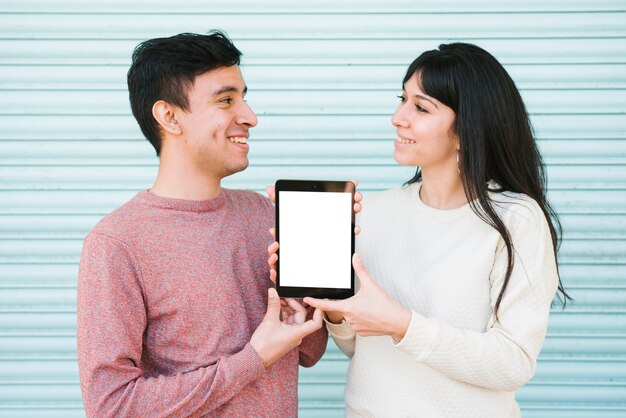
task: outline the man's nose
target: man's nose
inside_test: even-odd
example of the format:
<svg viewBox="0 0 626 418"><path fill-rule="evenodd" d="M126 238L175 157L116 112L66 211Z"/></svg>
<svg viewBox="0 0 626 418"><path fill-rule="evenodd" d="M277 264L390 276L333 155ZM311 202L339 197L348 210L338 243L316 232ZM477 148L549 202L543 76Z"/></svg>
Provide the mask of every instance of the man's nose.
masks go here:
<svg viewBox="0 0 626 418"><path fill-rule="evenodd" d="M243 125L247 125L251 127L255 127L258 122L257 116L248 104L247 102L243 102L241 108L240 113L237 119L237 123Z"/></svg>

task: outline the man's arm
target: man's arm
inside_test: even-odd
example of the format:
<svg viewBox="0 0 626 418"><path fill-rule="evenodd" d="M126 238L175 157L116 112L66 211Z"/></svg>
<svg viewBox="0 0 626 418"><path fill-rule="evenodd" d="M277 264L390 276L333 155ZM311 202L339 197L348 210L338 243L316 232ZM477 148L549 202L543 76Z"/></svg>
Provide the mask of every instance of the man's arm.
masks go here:
<svg viewBox="0 0 626 418"><path fill-rule="evenodd" d="M104 235L91 233L84 242L79 272L78 295L78 355L82 392L87 416L157 416L206 414L227 402L248 384L263 375L265 369L297 345L304 337L321 326L321 319L290 327L281 324L279 318L280 307L270 299L266 317L252 337L253 342L245 345L242 350L198 369L172 375L148 376L142 368L143 337L147 322L145 294L142 290L141 271L132 252L124 243Z"/></svg>

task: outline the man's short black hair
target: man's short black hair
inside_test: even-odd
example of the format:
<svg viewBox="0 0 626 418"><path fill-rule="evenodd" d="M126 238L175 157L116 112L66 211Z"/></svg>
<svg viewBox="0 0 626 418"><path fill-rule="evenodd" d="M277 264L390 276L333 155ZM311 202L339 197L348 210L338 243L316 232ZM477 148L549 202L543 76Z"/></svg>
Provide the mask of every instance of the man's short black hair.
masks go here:
<svg viewBox="0 0 626 418"><path fill-rule="evenodd" d="M188 109L188 92L198 75L219 68L239 65L241 53L223 32L215 30L207 34L182 33L171 37L150 39L139 44L135 49L132 56L132 64L127 74L129 96L132 112L145 136L154 147L158 156L161 151L161 138L159 126L152 114L152 108L155 102L163 100L184 110Z"/></svg>

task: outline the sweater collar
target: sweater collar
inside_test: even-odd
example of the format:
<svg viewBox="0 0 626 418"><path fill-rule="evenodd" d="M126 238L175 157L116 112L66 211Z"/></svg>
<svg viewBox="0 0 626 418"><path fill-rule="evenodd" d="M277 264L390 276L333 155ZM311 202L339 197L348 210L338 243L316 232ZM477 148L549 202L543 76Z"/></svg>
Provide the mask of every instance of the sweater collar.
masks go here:
<svg viewBox="0 0 626 418"><path fill-rule="evenodd" d="M157 196L148 189L139 192L136 197L141 202L153 207L164 209L188 212L207 212L214 211L222 207L226 200L226 191L222 188L218 197L208 200L191 200L172 198Z"/></svg>

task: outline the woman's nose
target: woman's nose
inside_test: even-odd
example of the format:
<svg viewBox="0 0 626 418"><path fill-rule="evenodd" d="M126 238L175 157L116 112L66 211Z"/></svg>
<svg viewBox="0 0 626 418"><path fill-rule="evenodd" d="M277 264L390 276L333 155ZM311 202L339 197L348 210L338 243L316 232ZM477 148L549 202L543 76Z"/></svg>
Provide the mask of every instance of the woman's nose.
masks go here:
<svg viewBox="0 0 626 418"><path fill-rule="evenodd" d="M407 124L406 119L404 113L404 107L401 103L397 108L394 114L391 119L391 122L394 127L407 127Z"/></svg>

